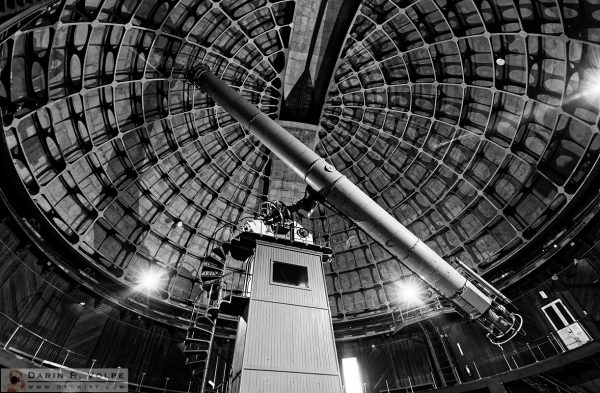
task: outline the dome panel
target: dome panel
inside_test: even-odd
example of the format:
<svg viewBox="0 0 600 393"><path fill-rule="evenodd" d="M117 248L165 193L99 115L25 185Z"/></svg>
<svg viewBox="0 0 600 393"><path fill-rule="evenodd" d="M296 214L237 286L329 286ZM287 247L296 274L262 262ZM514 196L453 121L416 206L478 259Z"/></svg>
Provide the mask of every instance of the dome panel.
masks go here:
<svg viewBox="0 0 600 393"><path fill-rule="evenodd" d="M310 92L327 91L320 117L316 150L446 259L457 257L489 277L499 277L515 256L559 232L568 238L570 216L577 212L596 171L599 151L598 36L596 25L598 6L589 1L573 5L544 0L516 3L512 1L362 0L346 34L339 32L339 53L327 53L323 30L319 25L298 51L294 1L173 0L99 1L64 0L54 3L46 13L8 37L0 47L0 85L5 143L24 190L46 220L70 246L109 275L133 284L139 269L162 268L172 277L165 289L179 300L198 291L195 277L208 248L230 237L232 229L255 211L261 202L277 193L282 177L270 152L203 93L186 82L188 70L202 62L274 119L290 92L285 90L289 52L307 55L312 37L317 43L310 69ZM394 282L412 274L365 234L328 209L322 209L312 223L318 239L331 243L336 258L325 266L331 306L337 320L388 312L399 304ZM328 75L317 75L329 60L332 64ZM321 24L334 26L327 11ZM299 125L297 133L310 141Z"/></svg>
<svg viewBox="0 0 600 393"><path fill-rule="evenodd" d="M597 81L598 43L587 27L573 28L573 33L566 33L579 12L553 2L538 1L519 4L502 1L486 2L415 1L364 1L348 33L323 110L317 150L431 247L447 259L458 257L479 272L491 275L519 251L524 250L559 222L563 213L578 209L573 202L586 192L578 165L587 160L587 169L597 163L598 99L592 92L591 80ZM344 224L330 211L322 211L325 226L315 225L321 237L335 245L337 262L331 265L331 275L339 274L347 265L342 259L354 259L350 244L337 240L356 230ZM363 298L355 293L335 301L338 318L343 319L361 307L368 313L363 297L370 286L361 284ZM391 260L389 256L378 259L373 251L368 262L381 268ZM367 241L363 248L374 250L380 246ZM383 139L387 142L387 151L383 152L381 147ZM393 291L384 291L390 303ZM394 277L388 269L381 277Z"/></svg>
<svg viewBox="0 0 600 393"><path fill-rule="evenodd" d="M42 18L2 43L2 76L10 69L11 80L2 79L7 98L17 109L5 113L5 124L21 178L47 220L76 249L89 260L133 285L138 270L153 267L178 275L184 263L187 272L181 284L191 289L176 294L192 293L193 279L210 242L225 240L243 217L251 216L268 193L270 152L263 148L222 109L215 108L214 101L185 81L190 68L202 62L234 86L248 99L273 115L278 114L281 98L280 68L277 72L267 56L283 54L285 44L277 30L292 23L294 2L241 2L181 1L159 2L151 0L132 2L113 1L93 3L74 0L56 3Z"/></svg>

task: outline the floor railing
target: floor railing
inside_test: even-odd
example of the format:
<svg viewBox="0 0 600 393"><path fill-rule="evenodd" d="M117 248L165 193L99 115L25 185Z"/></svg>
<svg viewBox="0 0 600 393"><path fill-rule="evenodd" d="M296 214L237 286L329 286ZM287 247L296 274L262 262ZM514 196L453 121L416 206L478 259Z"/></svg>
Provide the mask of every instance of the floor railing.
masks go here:
<svg viewBox="0 0 600 393"><path fill-rule="evenodd" d="M570 350L563 342L555 330L546 335L509 349L500 348L500 353L487 356L460 367L468 366L468 377L461 382L470 382L508 372L541 362L562 354ZM441 387L436 383L433 372L427 374L402 376L396 381L385 381L384 388L377 388L380 393L411 392L421 390L429 383L429 389L436 389ZM600 319L600 309L576 321L579 325L597 324ZM581 346L599 341L600 337L593 337L588 329L586 330L591 340Z"/></svg>
<svg viewBox="0 0 600 393"><path fill-rule="evenodd" d="M91 374L95 369L106 368L120 368L114 365L103 365L88 355L81 354L52 342L32 331L6 315L0 312L0 348L12 353L19 360L27 360L37 367L49 368L73 372L82 372L77 370L86 370ZM150 372L139 371L128 372L129 381L127 381L129 391L143 392L188 393L199 391L199 387L194 381L188 381L186 390L169 388L170 377L166 377L157 384L148 384ZM115 382L106 380L106 384Z"/></svg>

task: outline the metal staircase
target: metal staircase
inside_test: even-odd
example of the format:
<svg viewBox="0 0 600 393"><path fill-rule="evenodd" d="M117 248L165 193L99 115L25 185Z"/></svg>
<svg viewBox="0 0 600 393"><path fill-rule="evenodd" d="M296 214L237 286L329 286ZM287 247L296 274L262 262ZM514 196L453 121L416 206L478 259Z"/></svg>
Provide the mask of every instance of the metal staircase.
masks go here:
<svg viewBox="0 0 600 393"><path fill-rule="evenodd" d="M207 384L207 377L220 305L229 300L222 298L224 284L222 280L227 252L227 245L225 244L219 247L213 248L203 261L200 271L200 277L202 284L202 290L194 304L186 337L183 351L186 358L186 364L194 377L200 385L200 392L204 392Z"/></svg>
<svg viewBox="0 0 600 393"><path fill-rule="evenodd" d="M202 290L195 300L183 350L187 365L200 387L200 392L221 392L222 386L211 385L207 374L219 369L218 359L214 356L214 337L220 312L232 316L238 315L244 310L247 303L249 287L251 283L251 274L248 273L253 261L252 254L253 246L235 237L230 243L226 242L216 247L209 248L202 262L199 275ZM227 366L223 366L221 370L227 370Z"/></svg>
<svg viewBox="0 0 600 393"><path fill-rule="evenodd" d="M187 333L184 345L184 352L186 359L186 363L192 374L200 384L202 392L206 384L206 372L208 368L216 326L217 315L198 306L194 306L192 317Z"/></svg>
<svg viewBox="0 0 600 393"><path fill-rule="evenodd" d="M454 364L451 358L442 333L437 326L436 327L430 319L421 323L419 323L423 331L434 362L438 377L438 386L442 386L444 387L460 383L460 379L458 375Z"/></svg>

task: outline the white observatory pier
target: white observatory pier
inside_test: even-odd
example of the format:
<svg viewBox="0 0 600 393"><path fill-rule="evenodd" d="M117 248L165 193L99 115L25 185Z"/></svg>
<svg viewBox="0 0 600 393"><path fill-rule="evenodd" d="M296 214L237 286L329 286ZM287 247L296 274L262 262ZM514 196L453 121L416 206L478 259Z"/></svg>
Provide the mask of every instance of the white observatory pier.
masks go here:
<svg viewBox="0 0 600 393"><path fill-rule="evenodd" d="M260 220L255 220L245 226L245 231L238 238L247 250L253 250L249 256L252 280L247 308L240 315L233 359L231 393L293 393L297 392L342 393L340 373L322 264L323 259L330 256L331 250L313 245L310 234L293 221L281 224L266 225Z"/></svg>

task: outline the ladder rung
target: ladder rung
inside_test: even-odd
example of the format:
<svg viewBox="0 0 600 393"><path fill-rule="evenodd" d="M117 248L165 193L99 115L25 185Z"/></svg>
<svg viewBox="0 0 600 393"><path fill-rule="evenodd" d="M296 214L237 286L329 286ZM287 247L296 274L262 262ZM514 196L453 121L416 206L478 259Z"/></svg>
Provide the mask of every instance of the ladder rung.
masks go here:
<svg viewBox="0 0 600 393"><path fill-rule="evenodd" d="M208 352L207 354L206 350L204 354L207 356L199 356L199 353L193 353L186 357L186 362L203 362L208 360Z"/></svg>
<svg viewBox="0 0 600 393"><path fill-rule="evenodd" d="M188 332L186 339L198 340L202 340L211 341L213 335L208 332L199 332L195 331L197 332Z"/></svg>
<svg viewBox="0 0 600 393"><path fill-rule="evenodd" d="M206 349L184 349L183 352L187 354L193 354L204 353L208 353L208 350Z"/></svg>
<svg viewBox="0 0 600 393"><path fill-rule="evenodd" d="M202 359L204 360L187 360L185 364L188 365L195 365L203 363L206 363L206 359Z"/></svg>
<svg viewBox="0 0 600 393"><path fill-rule="evenodd" d="M190 330L194 331L198 331L205 332L208 334L212 335L212 333L214 325L208 326L207 326L203 324L199 324L195 323Z"/></svg>
<svg viewBox="0 0 600 393"><path fill-rule="evenodd" d="M203 375L205 371L205 369L203 369L197 370L199 369L196 369L192 370L192 375L196 377L196 376L201 375Z"/></svg>

